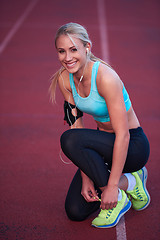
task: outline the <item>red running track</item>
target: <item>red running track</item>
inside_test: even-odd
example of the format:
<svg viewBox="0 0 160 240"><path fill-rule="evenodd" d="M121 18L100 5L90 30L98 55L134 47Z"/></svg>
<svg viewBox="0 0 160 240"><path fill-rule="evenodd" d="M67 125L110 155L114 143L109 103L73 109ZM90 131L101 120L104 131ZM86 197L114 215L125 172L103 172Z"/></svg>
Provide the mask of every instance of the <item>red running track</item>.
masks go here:
<svg viewBox="0 0 160 240"><path fill-rule="evenodd" d="M1 63L0 72L0 196L0 240L81 240L85 239L100 240L136 240L153 240L160 239L159 217L160 211L159 203L160 193L159 179L160 163L160 150L159 146L160 140L160 100L159 93L160 85L159 81L160 71L159 65L160 59L160 21L159 16L160 2L155 0L115 0L111 1L91 0L84 1L64 0L55 1L51 0L18 0L12 1L1 0L0 5L0 59ZM57 104L53 106L49 103L48 89L50 76L58 69L59 65L53 43L55 31L61 25L69 21L77 22L87 27L93 42L93 52L100 57L105 56L100 49L105 37L100 30L99 20L103 21L108 40L107 44L110 63L116 70L125 84L130 94L133 105L144 129L150 141L151 149L150 161L146 164L149 172L148 188L152 198L150 206L142 212L137 212L131 209L124 218L120 223L121 228L103 229L95 229L90 226L93 216L83 222L72 222L67 219L64 209L65 196L71 180L76 170L73 165L66 165L59 159L59 138L62 132L68 128L63 125L63 98L57 90ZM85 122L86 126L96 127L91 117L85 116ZM104 16L99 15L97 5L104 2Z"/></svg>

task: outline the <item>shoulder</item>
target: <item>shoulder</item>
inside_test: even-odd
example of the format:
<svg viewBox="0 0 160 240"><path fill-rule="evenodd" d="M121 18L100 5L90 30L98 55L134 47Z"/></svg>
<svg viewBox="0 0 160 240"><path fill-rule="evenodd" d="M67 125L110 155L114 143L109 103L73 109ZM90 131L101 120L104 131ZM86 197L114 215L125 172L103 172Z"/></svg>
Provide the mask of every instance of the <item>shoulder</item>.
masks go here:
<svg viewBox="0 0 160 240"><path fill-rule="evenodd" d="M59 74L58 79L58 84L61 90L64 88L68 89L69 91L70 89L69 74L67 70L66 69L62 70L63 71Z"/></svg>
<svg viewBox="0 0 160 240"><path fill-rule="evenodd" d="M68 71L64 69L59 75L58 80L58 84L61 92L65 100L70 103L74 105L75 105L74 100L72 95L72 91L70 86L69 75Z"/></svg>
<svg viewBox="0 0 160 240"><path fill-rule="evenodd" d="M100 63L97 76L97 87L100 94L101 95L103 96L105 91L109 92L112 88L112 91L119 89L122 89L122 82L120 78L114 69L113 69L109 66L106 65L102 63Z"/></svg>
<svg viewBox="0 0 160 240"><path fill-rule="evenodd" d="M69 74L67 70L65 69L64 68L61 72L60 74L59 72L58 83L64 82L63 81L63 80L66 81L70 80L69 79Z"/></svg>
<svg viewBox="0 0 160 240"><path fill-rule="evenodd" d="M108 84L116 82L121 82L120 78L114 69L113 69L109 66L106 65L102 63L101 62L99 66L97 78L98 82L102 82L102 84L104 83Z"/></svg>

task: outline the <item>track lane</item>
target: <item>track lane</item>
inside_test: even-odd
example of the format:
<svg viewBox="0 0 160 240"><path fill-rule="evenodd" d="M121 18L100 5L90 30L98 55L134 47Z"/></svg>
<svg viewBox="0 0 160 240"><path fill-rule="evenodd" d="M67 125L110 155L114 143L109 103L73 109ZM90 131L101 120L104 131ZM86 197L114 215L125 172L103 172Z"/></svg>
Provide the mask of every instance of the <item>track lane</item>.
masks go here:
<svg viewBox="0 0 160 240"><path fill-rule="evenodd" d="M95 239L104 239L104 235L109 239L116 239L116 229L99 230L89 227L94 216L79 224L68 221L63 208L65 195L76 168L72 165L66 166L59 159L59 136L67 127L62 124L63 109L59 107L63 101L58 90L57 95L57 105L52 107L48 102L47 90L49 85L49 77L59 66L53 44L54 32L62 23L70 21L76 21L86 26L94 45L93 50L96 56L101 56L97 9L93 7L91 12L84 8L82 2L77 3L73 0L66 10L64 1L57 1L56 5L51 1L41 0L31 14L25 21L1 56L1 71L0 76L1 86L0 93L1 99L0 103L1 115L1 150L1 191L3 195L1 199L1 220L4 237L11 239L49 239L74 239L75 235L80 239L90 238ZM155 240L158 233L157 209L159 209L157 198L157 193L159 186L157 182L158 176L158 161L159 151L158 147L159 137L158 131L159 127L159 107L158 82L159 71L158 67L159 53L158 32L159 26L156 20L156 13L158 8L156 1L152 4L147 1L139 1L140 7L137 13L137 6L134 2L124 0L122 5L120 1L108 2L105 6L109 37L110 61L126 84L141 122L150 139L152 148L150 160L148 164L150 177L148 183L152 198L151 207L140 213L131 210L125 215L127 232L127 239L140 239L145 236ZM88 1L88 6L96 6L96 1ZM86 124L90 125L91 118L85 117ZM15 11L14 23L20 15ZM149 12L153 16L148 19ZM152 87L149 86L152 78ZM18 0L16 4L22 4ZM141 95L142 90L144 102ZM152 230L154 225L154 233Z"/></svg>

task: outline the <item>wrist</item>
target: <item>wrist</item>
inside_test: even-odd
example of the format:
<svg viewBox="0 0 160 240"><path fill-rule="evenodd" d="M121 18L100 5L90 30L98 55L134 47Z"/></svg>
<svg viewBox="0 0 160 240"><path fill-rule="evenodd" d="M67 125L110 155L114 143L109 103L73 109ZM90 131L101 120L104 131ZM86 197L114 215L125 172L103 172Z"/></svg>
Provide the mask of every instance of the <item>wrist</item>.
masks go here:
<svg viewBox="0 0 160 240"><path fill-rule="evenodd" d="M103 192L108 189L118 189L118 185L108 184L106 186L102 187L100 187L100 190Z"/></svg>
<svg viewBox="0 0 160 240"><path fill-rule="evenodd" d="M117 187L118 189L118 184L114 183L115 184L111 183L108 183L107 186L110 187Z"/></svg>
<svg viewBox="0 0 160 240"><path fill-rule="evenodd" d="M82 171L81 172L81 177L84 178L88 178L86 174Z"/></svg>
<svg viewBox="0 0 160 240"><path fill-rule="evenodd" d="M110 177L108 181L108 184L106 185L113 187L118 187L119 185L119 178L116 178L110 175Z"/></svg>
<svg viewBox="0 0 160 240"><path fill-rule="evenodd" d="M91 180L85 173L81 171L82 182L83 181L91 181Z"/></svg>

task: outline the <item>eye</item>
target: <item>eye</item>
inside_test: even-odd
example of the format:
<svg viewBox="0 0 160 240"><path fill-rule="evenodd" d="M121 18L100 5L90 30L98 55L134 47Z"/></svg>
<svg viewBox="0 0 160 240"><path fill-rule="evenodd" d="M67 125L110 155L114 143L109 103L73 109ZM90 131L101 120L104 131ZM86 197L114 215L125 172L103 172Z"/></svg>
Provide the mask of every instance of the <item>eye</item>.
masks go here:
<svg viewBox="0 0 160 240"><path fill-rule="evenodd" d="M58 53L62 54L63 52L64 54L64 50L58 50Z"/></svg>
<svg viewBox="0 0 160 240"><path fill-rule="evenodd" d="M73 47L72 52L76 52L77 50L78 49L74 48Z"/></svg>

